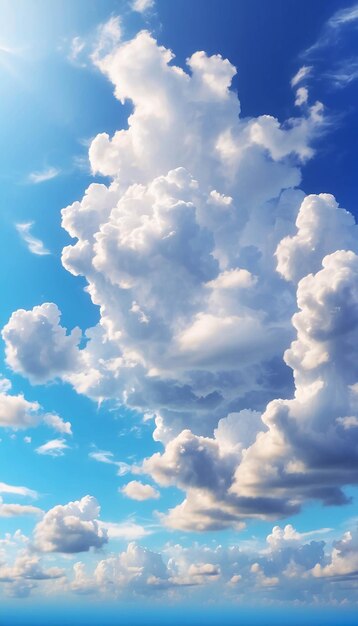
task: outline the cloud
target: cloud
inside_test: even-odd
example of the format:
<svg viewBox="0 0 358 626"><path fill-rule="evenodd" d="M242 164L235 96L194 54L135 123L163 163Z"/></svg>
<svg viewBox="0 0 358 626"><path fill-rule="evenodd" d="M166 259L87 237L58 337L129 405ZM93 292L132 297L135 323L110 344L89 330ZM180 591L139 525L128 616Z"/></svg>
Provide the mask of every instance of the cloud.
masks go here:
<svg viewBox="0 0 358 626"><path fill-rule="evenodd" d="M358 4L353 4L352 6L336 11L325 23L317 40L310 47L305 50L304 55L307 57L316 53L322 49L332 45L351 27L356 27L358 20Z"/></svg>
<svg viewBox="0 0 358 626"><path fill-rule="evenodd" d="M335 13L333 15L328 21L328 26L333 29L339 28L344 25L352 23L358 21L358 4L352 4L352 5L343 9L339 10Z"/></svg>
<svg viewBox="0 0 358 626"><path fill-rule="evenodd" d="M81 67L86 65L80 61L82 54L86 47L86 41L79 36L76 36L72 38L70 45L70 49L67 57L70 62L74 64L79 64Z"/></svg>
<svg viewBox="0 0 358 626"><path fill-rule="evenodd" d="M82 335L78 328L69 333L60 323L60 313L55 304L44 304L29 311L16 310L3 330L8 366L37 383L60 378L99 403L106 399L155 416L154 439L163 445L162 451L145 460L139 469L163 486L175 485L185 493L182 501L161 518L168 527L190 530L242 528L246 518L273 519L295 514L306 501L318 500L326 504L345 504L344 486L356 482L355 418L357 411L357 379L355 354L358 302L356 286L358 266L354 219L328 194L306 196L299 188L302 164L314 155L314 140L327 129L323 104L308 104L302 82L308 75L307 65L293 79L302 106L297 116L281 121L268 114L249 119L240 116L240 101L230 85L237 69L226 59L200 51L188 58L186 70L175 65L173 52L159 45L146 30L127 41L121 41L119 21L114 18L98 31L98 42L92 58L95 65L113 83L115 98L132 106L127 126L110 136L103 131L93 139L88 152L93 173L111 178L108 183L91 183L82 198L62 210L62 225L74 241L63 249L62 264L72 275L86 278L86 290L101 316L98 324ZM278 578L256 558L251 576L263 587ZM111 453L95 451L91 458L127 470ZM338 21L353 21L344 14Z"/></svg>
<svg viewBox="0 0 358 626"><path fill-rule="evenodd" d="M16 228L20 236L27 245L30 252L36 255L42 256L51 254L49 250L45 247L43 242L39 239L35 237L31 234L31 229L34 223L35 222L28 222L26 223L20 223L16 224Z"/></svg>
<svg viewBox="0 0 358 626"><path fill-rule="evenodd" d="M144 484L139 481L133 480L126 484L121 490L127 497L138 501L142 501L150 499L156 499L160 497L159 492L152 486L148 484Z"/></svg>
<svg viewBox="0 0 358 626"><path fill-rule="evenodd" d="M76 564L74 568L74 579L70 587L77 593L84 593L96 588L97 592L116 596L121 595L125 592L130 593L144 593L149 590L169 586L169 574L161 555L131 542L128 546L126 551L99 561L91 576L86 576L83 563Z"/></svg>
<svg viewBox="0 0 358 626"><path fill-rule="evenodd" d="M325 71L324 76L333 86L339 89L344 88L351 84L353 82L358 79L358 62L357 58L353 58L349 59L345 59L337 63L332 67Z"/></svg>
<svg viewBox="0 0 358 626"><path fill-rule="evenodd" d="M48 441L35 449L36 453L42 455L46 455L56 457L64 455L64 451L69 448L69 446L64 439L54 439Z"/></svg>
<svg viewBox="0 0 358 626"><path fill-rule="evenodd" d="M27 401L22 394L14 395L9 394L8 391L11 387L11 383L6 379L0 379L0 427L9 428L15 430L32 428L43 423L57 431L62 433L71 434L71 426L70 422L65 422L61 417L56 414L44 413L43 409L39 403Z"/></svg>
<svg viewBox="0 0 358 626"><path fill-rule="evenodd" d="M69 503L65 505L58 505L49 510L44 516L42 520L36 525L34 532L35 545L41 552L61 552L70 554L80 552L87 552L91 548L101 548L108 540L106 529L100 528L97 517L98 518L100 512L100 508L95 498L91 496L85 496L81 500Z"/></svg>
<svg viewBox="0 0 358 626"><path fill-rule="evenodd" d="M303 87L300 87L296 92L295 106L301 106L307 103L308 99L308 92L307 88Z"/></svg>
<svg viewBox="0 0 358 626"><path fill-rule="evenodd" d="M5 494L18 495L31 498L36 499L38 498L38 494L36 491L23 486L18 486L10 485L4 482L0 482L0 494Z"/></svg>
<svg viewBox="0 0 358 626"><path fill-rule="evenodd" d="M117 523L100 521L99 525L107 534L109 540L119 540L134 541L139 540L148 535L151 534L151 531L144 527L130 520L125 521Z"/></svg>
<svg viewBox="0 0 358 626"><path fill-rule="evenodd" d="M140 13L144 13L146 12L153 7L155 3L154 0L133 0L132 5L132 10Z"/></svg>
<svg viewBox="0 0 358 626"><path fill-rule="evenodd" d="M2 330L2 335L6 345L6 358L7 362L13 370L19 373L25 372L32 382L38 383L60 375L65 375L66 371L74 368L78 355L78 350L77 346L81 337L81 332L79 328L74 329L70 335L66 335L65 329L59 325L60 313L56 305L48 302L42 305L34 307L31 312L20 309L13 313L9 321Z"/></svg>
<svg viewBox="0 0 358 626"><path fill-rule="evenodd" d="M4 518L8 518L31 515L29 516L38 515L36 516L44 514L41 508L31 505L26 505L14 503L4 503L0 497L0 517Z"/></svg>
<svg viewBox="0 0 358 626"><path fill-rule="evenodd" d="M120 41L122 36L121 21L118 16L113 16L108 20L98 26L93 49L91 56L92 60L96 63L106 56Z"/></svg>
<svg viewBox="0 0 358 626"><path fill-rule="evenodd" d="M62 171L58 168L53 167L49 167L43 170L30 173L28 177L28 180L30 183L37 184L56 178Z"/></svg>
<svg viewBox="0 0 358 626"><path fill-rule="evenodd" d="M120 477L131 471L131 466L123 461L117 461L113 459L113 453L109 451L103 451L97 450L99 451L94 451L89 454L89 457L94 460L101 463L113 465L118 468L117 473Z"/></svg>
<svg viewBox="0 0 358 626"><path fill-rule="evenodd" d="M358 532L356 528L354 531L347 531L343 536L341 540L334 542L333 548L327 563L317 563L313 569L313 575L318 578L329 578L333 577L337 580L353 579L354 581L358 576Z"/></svg>
<svg viewBox="0 0 358 626"><path fill-rule="evenodd" d="M291 80L291 87L295 87L305 79L312 74L313 66L309 66L303 65L297 72Z"/></svg>

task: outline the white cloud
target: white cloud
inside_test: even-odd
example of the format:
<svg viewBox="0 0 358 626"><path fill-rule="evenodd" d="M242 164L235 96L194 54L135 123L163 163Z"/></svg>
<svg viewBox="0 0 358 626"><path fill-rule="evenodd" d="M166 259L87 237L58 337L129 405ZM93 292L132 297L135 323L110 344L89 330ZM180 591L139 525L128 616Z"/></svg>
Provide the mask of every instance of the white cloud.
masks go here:
<svg viewBox="0 0 358 626"><path fill-rule="evenodd" d="M56 178L61 172L60 168L52 167L48 167L43 170L30 173L28 177L28 180L30 183L37 184Z"/></svg>
<svg viewBox="0 0 358 626"><path fill-rule="evenodd" d="M35 499L38 497L38 493L36 491L23 486L18 486L10 485L4 482L0 482L0 494L7 494L18 495Z"/></svg>
<svg viewBox="0 0 358 626"><path fill-rule="evenodd" d="M112 452L108 451L104 451L98 450L99 451L94 451L89 454L89 457L94 460L101 463L113 465L117 468L117 473L120 477L124 475L131 471L131 467L128 463L121 461L117 461L113 458L114 456Z"/></svg>
<svg viewBox="0 0 358 626"><path fill-rule="evenodd" d="M155 3L154 0L133 0L132 5L132 10L140 13L144 13L153 7Z"/></svg>
<svg viewBox="0 0 358 626"><path fill-rule="evenodd" d="M328 25L333 28L339 28L343 25L354 22L358 21L358 4L352 4L352 6L347 7L343 9L339 10L335 13L333 15L328 21Z"/></svg>
<svg viewBox="0 0 358 626"><path fill-rule="evenodd" d="M345 503L344 485L358 482L354 419L357 413L357 371L355 353L358 303L356 242L353 216L339 208L332 195L307 196L297 188L301 179L300 165L315 154L311 143L325 128L324 108L320 102L300 108L298 116L282 122L267 114L251 119L240 117L240 102L230 86L236 71L228 60L196 51L187 61L188 71L174 65L172 52L159 45L146 30L121 44L119 21L114 18L99 30L93 61L113 84L116 98L133 104L127 127L112 136L102 132L90 143L89 156L93 173L111 177L110 184L91 184L82 199L62 210L63 226L75 242L63 250L62 263L74 276L82 275L88 283L87 291L100 314L100 323L85 332L86 346L80 348L81 333L77 328L68 335L55 304L44 304L29 311L15 311L3 331L8 365L37 383L60 378L97 401L111 399L130 408L155 414L155 440L163 442L164 450L145 460L142 468L161 485L175 485L185 492L185 499L162 518L169 527L200 530L242 526L246 517L275 518L296 513L306 501L317 499L327 504ZM277 574L255 558L250 576L262 587L276 586ZM127 471L127 467L108 452L95 451L91 458ZM292 79L295 87L308 75L307 66ZM300 91L302 105L307 92ZM195 562L207 565L206 557Z"/></svg>
<svg viewBox="0 0 358 626"><path fill-rule="evenodd" d="M55 430L62 433L71 434L71 426L70 422L66 422L56 414L43 413L43 409L39 403L27 401L22 394L12 395L7 392L11 387L11 383L6 379L0 379L0 427L10 428L14 430L31 428L43 423L49 426Z"/></svg>
<svg viewBox="0 0 358 626"><path fill-rule="evenodd" d="M34 532L35 545L41 552L53 552L74 553L88 551L91 547L96 548L102 547L108 540L106 530L99 527L98 517L100 512L100 508L95 498L91 496L85 496L81 500L69 503L65 505L58 505L49 510L44 516L42 520L36 525Z"/></svg>
<svg viewBox="0 0 358 626"><path fill-rule="evenodd" d="M99 521L99 527L104 529L108 536L108 540L119 540L134 541L139 540L148 535L151 534L151 531L144 527L130 520L118 523Z"/></svg>
<svg viewBox="0 0 358 626"><path fill-rule="evenodd" d="M36 454L52 456L54 457L63 456L65 450L69 449L69 446L64 439L54 439L48 441L35 449Z"/></svg>
<svg viewBox="0 0 358 626"><path fill-rule="evenodd" d="M80 340L81 332L78 328L74 329L70 335L66 335L65 329L59 325L60 313L56 305L49 303L45 303L40 306L34 307L31 312L20 309L13 313L9 321L2 331L2 335L6 345L6 361L14 371L21 373L25 372L33 382L42 382L50 378L65 374L67 370L71 370L75 367L78 356L77 346Z"/></svg>
<svg viewBox="0 0 358 626"><path fill-rule="evenodd" d="M0 496L0 518L9 518L21 516L28 516L26 515L35 516L42 515L43 511L38 507L31 505L26 505L15 503L4 503Z"/></svg>
<svg viewBox="0 0 358 626"><path fill-rule="evenodd" d="M133 480L126 484L121 490L126 496L134 500L142 501L150 499L157 499L160 495L158 491L152 486L148 484L144 484L137 480Z"/></svg>
<svg viewBox="0 0 358 626"><path fill-rule="evenodd" d="M300 83L306 78L312 74L313 66L309 66L303 65L297 72L291 80L291 87L295 87Z"/></svg>
<svg viewBox="0 0 358 626"><path fill-rule="evenodd" d="M98 62L108 54L112 52L113 48L120 42L122 34L121 21L118 16L112 16L109 20L99 26L97 30L93 51L91 57L94 62Z"/></svg>
<svg viewBox="0 0 358 626"><path fill-rule="evenodd" d="M72 431L71 422L66 422L60 417L56 414L52 414L48 413L49 414L45 414L43 419L45 424L51 427L58 432L64 434L71 435Z"/></svg>
<svg viewBox="0 0 358 626"><path fill-rule="evenodd" d="M325 23L316 41L308 48L304 51L304 56L308 57L327 47L335 45L340 38L346 33L347 29L356 27L358 19L358 5L357 3L343 9L340 9L333 14Z"/></svg>
<svg viewBox="0 0 358 626"><path fill-rule="evenodd" d="M31 234L31 229L35 222L28 222L26 223L17 223L16 228L20 236L27 245L30 252L36 255L42 256L51 254L42 241Z"/></svg>
<svg viewBox="0 0 358 626"><path fill-rule="evenodd" d="M301 106L307 103L308 99L308 92L307 88L303 87L299 87L296 92L295 105L297 106Z"/></svg>

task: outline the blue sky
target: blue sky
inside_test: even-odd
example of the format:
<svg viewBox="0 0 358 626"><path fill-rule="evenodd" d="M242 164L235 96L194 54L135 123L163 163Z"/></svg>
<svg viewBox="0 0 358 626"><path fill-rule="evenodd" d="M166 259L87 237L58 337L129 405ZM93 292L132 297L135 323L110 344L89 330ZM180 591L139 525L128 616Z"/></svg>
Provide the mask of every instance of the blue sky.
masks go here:
<svg viewBox="0 0 358 626"><path fill-rule="evenodd" d="M0 135L2 307L0 422L0 589L11 623L22 623L30 605L38 619L47 619L59 605L88 621L85 603L93 600L102 619L111 620L119 605L141 624L149 610L156 621L185 605L190 620L203 620L202 605L207 596L229 624L238 610L247 623L261 623L262 615L249 608L259 595L263 612L270 606L272 623L299 605L306 620L316 623L330 606L349 624L356 601L355 579L358 566L357 477L358 372L356 367L358 246L355 227L358 70L357 42L358 4L346 2L195 0L84 1L0 0Z"/></svg>

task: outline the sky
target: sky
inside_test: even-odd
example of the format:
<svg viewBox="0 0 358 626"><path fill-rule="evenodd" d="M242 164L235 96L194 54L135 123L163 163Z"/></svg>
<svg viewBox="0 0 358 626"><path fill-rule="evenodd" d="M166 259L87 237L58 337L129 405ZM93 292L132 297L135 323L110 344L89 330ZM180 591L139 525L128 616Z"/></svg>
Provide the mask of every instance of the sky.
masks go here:
<svg viewBox="0 0 358 626"><path fill-rule="evenodd" d="M349 1L223 0L0 0L0 217L1 225L0 516L0 624L200 624L303 624L354 624L357 599L358 543L358 374L356 348L358 336L358 249L356 225L358 118L358 4Z"/></svg>

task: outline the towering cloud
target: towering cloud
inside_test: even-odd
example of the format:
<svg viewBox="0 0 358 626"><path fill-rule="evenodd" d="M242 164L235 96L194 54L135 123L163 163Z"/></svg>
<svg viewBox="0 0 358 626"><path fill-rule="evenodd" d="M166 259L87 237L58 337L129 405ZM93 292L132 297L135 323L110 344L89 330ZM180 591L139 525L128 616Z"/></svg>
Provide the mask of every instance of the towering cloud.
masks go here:
<svg viewBox="0 0 358 626"><path fill-rule="evenodd" d="M75 241L63 249L62 262L68 272L86 277L88 294L101 313L98 325L85 331L86 345L81 348L78 328L69 333L60 324L57 305L46 303L29 311L16 311L3 330L8 364L37 383L60 378L95 400L114 399L130 407L155 414L154 438L164 444L164 451L144 460L141 469L163 486L175 485L186 492L186 499L163 518L172 527L198 530L240 526L246 517L275 517L295 513L305 501L318 498L326 503L345 503L343 485L357 481L357 392L358 376L355 352L358 319L357 252L354 219L328 194L306 196L300 189L300 165L313 155L313 142L325 123L323 106L318 102L305 106L303 116L280 122L268 114L252 119L240 117L240 103L231 85L236 70L228 60L196 51L187 61L188 72L175 65L172 52L159 45L145 30L131 40L118 44L118 37L110 38L112 49L98 47L92 59L113 84L116 98L133 104L127 127L110 136L103 132L94 139L88 151L93 172L111 178L110 184L90 184L83 198L62 210L63 226ZM273 585L275 579L254 562L252 571L263 584ZM39 542L57 549L58 539L40 539L48 527L44 517ZM96 539L88 546L102 543L92 526Z"/></svg>

